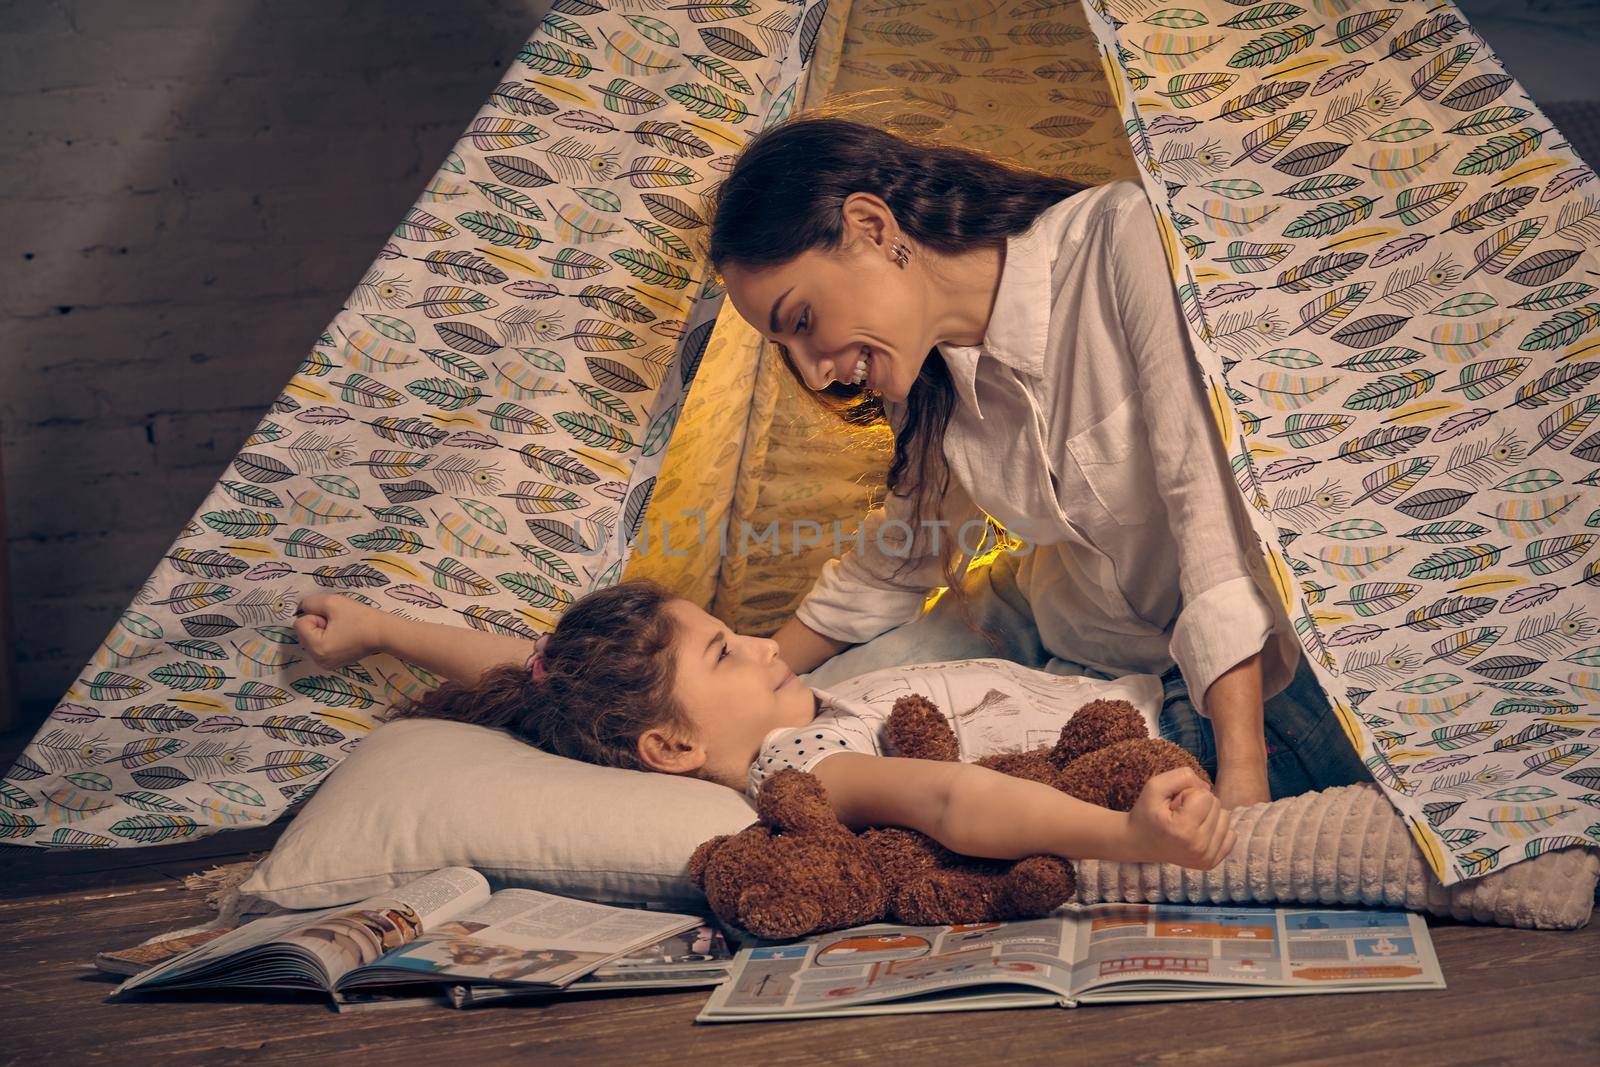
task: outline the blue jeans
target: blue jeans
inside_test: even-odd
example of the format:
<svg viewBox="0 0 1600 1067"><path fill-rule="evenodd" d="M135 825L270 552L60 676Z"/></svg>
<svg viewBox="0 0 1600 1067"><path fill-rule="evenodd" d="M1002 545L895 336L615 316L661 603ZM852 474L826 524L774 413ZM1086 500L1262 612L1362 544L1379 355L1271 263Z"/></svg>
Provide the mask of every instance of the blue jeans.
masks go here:
<svg viewBox="0 0 1600 1067"><path fill-rule="evenodd" d="M1027 600L1014 581L1013 558L1001 553L993 562L967 573L964 585L972 620L997 634L995 646L965 624L955 598L946 593L917 618L835 656L801 678L819 689L884 667L990 657L1007 659L1054 674L1109 678L1113 675L1052 654L1042 646ZM1263 712L1270 796L1274 799L1372 779L1341 728L1309 664L1302 656L1291 684L1264 702ZM1164 700L1159 722L1162 737L1184 747L1215 779L1217 759L1212 722L1195 711L1179 669L1174 665L1163 674Z"/></svg>
<svg viewBox="0 0 1600 1067"><path fill-rule="evenodd" d="M1289 686L1264 702L1263 713L1269 790L1272 800L1373 779L1349 742L1307 660L1302 656ZM1164 702L1159 722L1162 736L1188 750L1215 780L1218 765L1212 721L1196 712L1176 665L1163 674Z"/></svg>

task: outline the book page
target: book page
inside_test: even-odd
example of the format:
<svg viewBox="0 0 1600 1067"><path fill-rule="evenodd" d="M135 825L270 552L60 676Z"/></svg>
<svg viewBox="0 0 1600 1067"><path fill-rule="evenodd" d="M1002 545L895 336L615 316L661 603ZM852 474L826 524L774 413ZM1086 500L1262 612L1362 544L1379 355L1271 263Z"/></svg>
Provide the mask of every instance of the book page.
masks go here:
<svg viewBox="0 0 1600 1067"><path fill-rule="evenodd" d="M203 972L222 973L230 957L244 957L253 951L273 943L297 927L339 911L335 908L312 912L292 912L256 919L182 954L131 977L120 985L113 995L120 995L143 986L178 985L190 977Z"/></svg>
<svg viewBox="0 0 1600 1067"><path fill-rule="evenodd" d="M1140 983L1168 988L1195 984L1274 987L1369 982L1376 988L1385 984L1438 976L1437 965L1425 965L1409 913L1373 909L1341 910L1130 904L1097 904L1088 909L1074 967L1073 987L1081 994L1106 986ZM1427 942L1425 927L1419 940Z"/></svg>
<svg viewBox="0 0 1600 1067"><path fill-rule="evenodd" d="M573 993L596 989L682 988L716 985L728 976L733 952L724 933L714 921L706 919L696 926L630 952L576 979L563 990ZM453 1007L464 1008L514 997L547 996L553 991L546 988L457 984L450 987L448 995Z"/></svg>
<svg viewBox="0 0 1600 1067"><path fill-rule="evenodd" d="M96 968L104 973L125 976L131 976L190 952L199 946L223 936L238 928L239 923L220 925L214 920L208 923L188 926L152 936L132 946L98 952L94 960Z"/></svg>
<svg viewBox="0 0 1600 1067"><path fill-rule="evenodd" d="M703 1016L758 1017L809 1012L916 996L970 986L1013 984L1036 986L1063 998L1069 994L1071 919L1063 914L1035 920L926 927L877 924L809 937L793 943L758 943L739 951L731 979L715 990Z"/></svg>
<svg viewBox="0 0 1600 1067"><path fill-rule="evenodd" d="M1389 983L1417 979L1435 979L1442 988L1443 978L1424 919L1403 910L1296 910L1281 912L1280 935L1285 943L1290 979L1297 985L1353 984L1366 988L1380 988Z"/></svg>
<svg viewBox="0 0 1600 1067"><path fill-rule="evenodd" d="M488 882L480 872L470 868L448 866L392 890L388 896L416 914L425 931L470 909L481 906L490 898Z"/></svg>
<svg viewBox="0 0 1600 1067"><path fill-rule="evenodd" d="M282 936L282 942L308 952L319 961L329 981L336 983L342 976L416 940L427 930L444 925L457 916L483 904L489 898L488 883L480 873L468 868L452 867L438 870L387 893L334 912Z"/></svg>
<svg viewBox="0 0 1600 1067"><path fill-rule="evenodd" d="M350 976L360 983L393 978L396 973L501 982L563 985L603 963L700 923L695 916L610 906L525 889L507 889L496 893L485 903L431 929L419 939L386 956L366 975Z"/></svg>
<svg viewBox="0 0 1600 1067"><path fill-rule="evenodd" d="M732 959L733 953L721 929L712 920L702 920L698 925L631 951L600 968L585 979L616 973L624 973L639 969L659 970L663 968L686 971L697 969L725 969L726 962Z"/></svg>
<svg viewBox="0 0 1600 1067"><path fill-rule="evenodd" d="M1219 908L1124 903L1098 904L1087 909L1074 968L1074 988L1081 992L1125 979L1156 978L1213 981L1270 982L1284 978L1276 912L1271 908Z"/></svg>
<svg viewBox="0 0 1600 1067"><path fill-rule="evenodd" d="M130 979L117 988L118 994L143 986L215 986L234 985L329 988L341 975L415 939L420 933L488 900L488 882L475 870L456 867L441 869L360 903L310 911L291 911L256 919Z"/></svg>

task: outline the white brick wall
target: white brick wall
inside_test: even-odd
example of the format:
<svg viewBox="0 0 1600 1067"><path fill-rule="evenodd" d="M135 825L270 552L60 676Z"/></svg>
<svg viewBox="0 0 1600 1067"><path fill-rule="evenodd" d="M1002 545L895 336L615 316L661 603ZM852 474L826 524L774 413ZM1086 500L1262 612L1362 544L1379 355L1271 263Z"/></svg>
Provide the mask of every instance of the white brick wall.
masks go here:
<svg viewBox="0 0 1600 1067"><path fill-rule="evenodd" d="M410 0L396 4L295 0L0 0L0 421L23 723L31 727L54 705L340 304L549 5L549 0Z"/></svg>

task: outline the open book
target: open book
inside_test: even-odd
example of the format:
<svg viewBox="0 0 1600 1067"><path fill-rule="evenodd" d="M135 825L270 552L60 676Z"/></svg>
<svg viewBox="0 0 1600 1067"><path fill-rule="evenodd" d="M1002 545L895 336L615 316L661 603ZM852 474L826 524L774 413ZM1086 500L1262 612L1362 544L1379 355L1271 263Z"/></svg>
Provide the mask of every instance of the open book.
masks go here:
<svg viewBox="0 0 1600 1067"><path fill-rule="evenodd" d="M696 916L614 907L519 888L490 893L487 881L476 870L446 867L359 904L263 917L207 941L123 982L113 995L169 989L236 987L321 990L337 997L347 990L410 984L488 984L551 989L564 987L583 975L634 951L699 925Z"/></svg>
<svg viewBox="0 0 1600 1067"><path fill-rule="evenodd" d="M1046 918L1018 922L922 927L875 924L785 943L752 941L735 956L730 980L715 989L696 1021L713 1022L1085 1004L1446 988L1424 921L1404 911L1222 907L1117 903L1065 906Z"/></svg>
<svg viewBox="0 0 1600 1067"><path fill-rule="evenodd" d="M564 987L495 986L479 984L455 984L447 986L343 991L335 1000L338 1012L362 1012L431 1006L465 1008L559 995L597 992L686 989L716 985L727 978L733 953L726 936L714 919L705 919L697 926L631 952L580 977Z"/></svg>
<svg viewBox="0 0 1600 1067"><path fill-rule="evenodd" d="M723 933L713 921L703 921L696 926L656 943L629 953L582 976L558 992L571 993L603 991L690 988L717 985L728 977L732 952ZM457 984L450 987L448 997L452 1007L467 1008L515 997L539 995L542 991L510 987Z"/></svg>

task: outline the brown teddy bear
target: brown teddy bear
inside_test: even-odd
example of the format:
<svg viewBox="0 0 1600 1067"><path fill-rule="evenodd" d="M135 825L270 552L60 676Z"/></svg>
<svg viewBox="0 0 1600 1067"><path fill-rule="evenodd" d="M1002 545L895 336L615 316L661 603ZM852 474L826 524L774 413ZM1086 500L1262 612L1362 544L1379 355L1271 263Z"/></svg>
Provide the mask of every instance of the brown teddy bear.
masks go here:
<svg viewBox="0 0 1600 1067"><path fill-rule="evenodd" d="M736 834L718 836L699 845L689 862L689 873L721 920L768 939L788 938L888 919L914 925L985 922L1041 917L1071 898L1076 885L1069 859L1045 854L1010 861L959 856L917 831L898 827L872 828L856 835L837 820L817 777L787 768L764 781L756 803L759 821ZM1120 811L1130 810L1149 778L1179 766L1190 766L1209 784L1209 775L1187 751L1168 741L1150 738L1140 713L1125 700L1096 700L1084 706L1064 725L1054 745L1026 752L992 755L976 761L980 766L1050 785L1084 801ZM915 694L897 699L885 728L890 752L906 757L954 761L959 756L955 734L937 706Z"/></svg>

